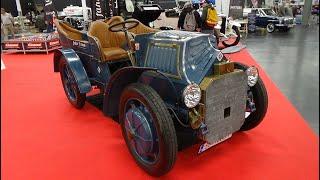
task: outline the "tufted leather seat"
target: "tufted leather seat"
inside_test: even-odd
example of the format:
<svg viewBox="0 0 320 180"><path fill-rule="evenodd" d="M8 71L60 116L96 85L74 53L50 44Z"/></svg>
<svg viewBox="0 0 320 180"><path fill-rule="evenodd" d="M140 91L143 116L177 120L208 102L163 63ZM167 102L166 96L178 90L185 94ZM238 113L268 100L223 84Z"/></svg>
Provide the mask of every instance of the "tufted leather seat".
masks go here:
<svg viewBox="0 0 320 180"><path fill-rule="evenodd" d="M113 61L120 60L126 58L128 58L128 54L121 46L126 43L125 33L121 32L112 32L108 30L109 27L114 24L121 22L125 21L124 20L121 16L114 16L109 19L104 21L96 21L92 22L88 32L88 35L96 38L97 39L97 43L103 57L102 61ZM128 31L134 35L156 32L159 30L153 29L144 25L140 22L138 26L134 28Z"/></svg>
<svg viewBox="0 0 320 180"><path fill-rule="evenodd" d="M123 49L120 46L127 42L126 41L125 34L122 32L112 32L108 30L109 25L104 22L100 21L93 21L88 32L88 35L96 38L100 50L102 51L103 57L102 61L113 61L120 60L126 58L128 58L128 53Z"/></svg>

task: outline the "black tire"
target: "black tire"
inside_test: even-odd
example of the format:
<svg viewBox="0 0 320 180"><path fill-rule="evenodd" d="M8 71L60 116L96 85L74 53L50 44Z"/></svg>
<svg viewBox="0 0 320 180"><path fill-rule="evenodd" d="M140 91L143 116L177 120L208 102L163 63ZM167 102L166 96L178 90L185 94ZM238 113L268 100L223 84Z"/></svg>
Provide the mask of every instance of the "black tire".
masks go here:
<svg viewBox="0 0 320 180"><path fill-rule="evenodd" d="M59 68L62 84L66 95L69 101L72 105L78 109L80 109L84 106L86 99L86 94L84 93L80 93L79 89L76 83L76 81L74 75L71 70L69 66L64 58L61 58L60 61ZM66 69L69 73L69 75L68 80L65 73L67 71L65 71ZM68 81L70 82L70 85L68 87L67 82Z"/></svg>
<svg viewBox="0 0 320 180"><path fill-rule="evenodd" d="M268 24L267 24L266 28L268 33L273 33L275 30L276 29L275 24L271 23L270 23Z"/></svg>
<svg viewBox="0 0 320 180"><path fill-rule="evenodd" d="M178 149L177 140L176 134L173 122L166 106L160 96L150 87L146 85L138 83L133 83L125 88L122 94L120 99L119 116L120 124L122 129L122 133L128 148L131 154L134 158L138 165L149 174L153 176L161 176L165 174L171 170L176 160L176 154ZM159 149L158 156L153 164L147 163L141 159L133 147L129 143L124 121L127 102L132 99L136 99L142 102L146 107L150 113L152 121L155 125L156 132L158 136L158 143Z"/></svg>
<svg viewBox="0 0 320 180"><path fill-rule="evenodd" d="M222 43L225 47L229 47L237 45L240 41L241 36L240 33L239 28L235 26L233 26L232 29L236 32L237 36L236 40L232 43L229 44L225 41L222 42Z"/></svg>
<svg viewBox="0 0 320 180"><path fill-rule="evenodd" d="M245 121L240 130L241 131L245 131L250 130L254 128L260 124L262 122L265 115L267 111L268 105L268 97L266 89L263 82L259 76L259 78L256 84L256 85L250 88L252 92L256 108L256 111L255 111L248 116L245 120ZM236 62L235 64L235 68L238 69L244 70L245 71L248 67L248 66L241 63Z"/></svg>

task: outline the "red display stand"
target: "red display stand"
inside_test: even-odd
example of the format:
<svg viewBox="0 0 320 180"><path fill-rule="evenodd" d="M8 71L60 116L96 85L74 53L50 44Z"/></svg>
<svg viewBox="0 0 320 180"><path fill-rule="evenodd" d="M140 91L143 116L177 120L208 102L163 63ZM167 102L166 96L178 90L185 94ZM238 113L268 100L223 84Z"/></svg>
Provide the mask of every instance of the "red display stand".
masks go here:
<svg viewBox="0 0 320 180"><path fill-rule="evenodd" d="M53 72L52 55L2 55L7 68L1 72L1 130L2 179L9 180L79 180L126 179L130 180L153 179L137 166L129 152L122 137L119 125L109 118L105 117L100 110L88 103L80 110L73 108L68 101L64 93L59 74ZM311 129L302 117L259 66L258 66L269 95L269 108L263 123L252 131L235 133L232 138L212 148L200 155L196 155L200 145L195 145L178 153L176 164L170 173L159 179L216 179L271 180L278 179L303 180L301 179L315 180L319 178L319 154L319 138ZM246 49L238 53L228 56L233 60L252 65L257 65Z"/></svg>
<svg viewBox="0 0 320 180"><path fill-rule="evenodd" d="M1 49L3 53L9 53L22 52L25 54L28 52L46 52L47 54L51 51L57 49L61 47L59 39L58 34L54 33L40 33L36 34L33 34L23 35L14 39L6 40L1 43Z"/></svg>

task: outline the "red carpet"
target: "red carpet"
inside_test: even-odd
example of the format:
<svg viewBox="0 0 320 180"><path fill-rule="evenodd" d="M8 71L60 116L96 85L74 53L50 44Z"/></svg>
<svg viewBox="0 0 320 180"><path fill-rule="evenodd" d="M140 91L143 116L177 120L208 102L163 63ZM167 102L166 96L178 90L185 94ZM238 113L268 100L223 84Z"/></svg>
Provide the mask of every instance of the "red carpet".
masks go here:
<svg viewBox="0 0 320 180"><path fill-rule="evenodd" d="M135 164L127 149L118 124L103 115L98 109L87 103L83 110L77 110L70 105L65 96L61 84L59 74L53 72L52 55L2 55L7 68L1 72L1 130L2 180L92 180L115 179L152 179ZM272 179L309 180L318 179L319 157L319 137L314 133L301 116L261 69L260 73L266 85L269 96L269 108L264 121L257 129L244 133L237 133L230 139L212 148L201 155L197 155L198 145L192 147L178 153L178 157L174 169L162 179L223 179L268 180ZM241 52L230 56L232 60L237 60L249 64L256 64L246 50L242 50Z"/></svg>

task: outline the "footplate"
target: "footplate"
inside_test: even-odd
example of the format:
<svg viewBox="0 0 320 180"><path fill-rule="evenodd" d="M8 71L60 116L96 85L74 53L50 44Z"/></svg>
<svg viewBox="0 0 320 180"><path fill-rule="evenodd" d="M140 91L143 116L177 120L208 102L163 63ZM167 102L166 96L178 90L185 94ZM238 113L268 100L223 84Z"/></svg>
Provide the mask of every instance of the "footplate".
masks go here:
<svg viewBox="0 0 320 180"><path fill-rule="evenodd" d="M230 138L231 138L232 134L229 135L222 139L214 143L210 144L207 142L206 142L200 146L198 153L199 154L218 144Z"/></svg>

